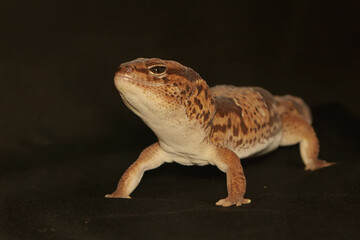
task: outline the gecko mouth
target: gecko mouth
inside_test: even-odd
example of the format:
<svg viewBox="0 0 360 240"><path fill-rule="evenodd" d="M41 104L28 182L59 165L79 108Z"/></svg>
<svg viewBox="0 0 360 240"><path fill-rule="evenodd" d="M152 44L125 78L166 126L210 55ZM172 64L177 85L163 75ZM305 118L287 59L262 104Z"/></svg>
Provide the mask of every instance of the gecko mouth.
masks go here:
<svg viewBox="0 0 360 240"><path fill-rule="evenodd" d="M115 82L119 81L120 82L125 82L134 85L139 86L143 86L154 87L160 86L164 85L160 83L150 82L142 80L132 77L125 75L119 74L115 74L115 78L114 76Z"/></svg>

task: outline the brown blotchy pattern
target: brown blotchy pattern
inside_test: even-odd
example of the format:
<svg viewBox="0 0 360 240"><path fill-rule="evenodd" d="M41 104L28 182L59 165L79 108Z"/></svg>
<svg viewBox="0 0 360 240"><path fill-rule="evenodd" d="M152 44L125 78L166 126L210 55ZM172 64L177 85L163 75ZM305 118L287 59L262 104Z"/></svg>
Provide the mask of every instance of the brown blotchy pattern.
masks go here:
<svg viewBox="0 0 360 240"><path fill-rule="evenodd" d="M244 199L246 180L238 156L244 157L253 154L270 142L272 137L281 133L280 145L293 144L300 142L301 153L307 169L313 170L332 165L317 158L319 147L317 137L311 125L311 117L310 110L300 98L289 96L273 96L266 90L256 87L217 86L210 89L202 78L193 70L174 61L162 60L157 58L147 59L141 58L120 65L114 79L117 87L128 106L132 106L130 102L132 98L126 99L126 94L136 94L137 99L142 99L132 103L140 105L144 102L155 114L150 114L146 122L153 121L158 121L159 114L164 114L161 124L176 123L182 124L196 135L201 137L205 135L205 142L216 146L217 153L212 160L219 168L227 174L228 197L217 202L217 205L228 206L250 203L249 199ZM129 168L121 179L115 192L106 197L128 197L142 177L143 170L157 167L164 163L162 159L154 157L161 148L159 144L154 144L143 152L135 163ZM203 142L193 142L194 146L203 146ZM158 114L157 109L161 109Z"/></svg>
<svg viewBox="0 0 360 240"><path fill-rule="evenodd" d="M182 77L182 79L188 80L190 82L194 82L198 79L200 79L200 76L194 71L190 68L181 68L183 69L176 67L169 67L167 71L168 74L172 75L176 75ZM194 74L195 73L197 74Z"/></svg>
<svg viewBox="0 0 360 240"><path fill-rule="evenodd" d="M269 92L261 88L243 88L232 86L218 86L211 88L211 90L215 97L216 114L215 115L212 122L212 128L210 134L210 140L219 145L235 150L242 148L248 148L268 140L270 138L278 133L281 128L281 124L280 117L276 110L276 101Z"/></svg>
<svg viewBox="0 0 360 240"><path fill-rule="evenodd" d="M281 121L280 116L289 112L293 112L303 116L311 122L310 112L300 99L291 96L273 97L269 92L264 89L256 87L239 87L224 85L209 88L204 80L192 69L173 61L163 60L155 58L151 59L139 59L120 65L117 74L125 74L147 83L143 86L141 82L134 82L137 86L142 87L145 91L150 93L157 98L162 98L163 102L162 106L166 106L169 112L174 111L179 111L180 107L184 106L186 117L193 123L203 127L208 135L208 140L220 146L227 147L235 151L244 148L249 148L259 143L264 143L269 139L281 131ZM166 66L166 73L162 76L155 75L150 73L149 69L154 65Z"/></svg>
<svg viewBox="0 0 360 240"><path fill-rule="evenodd" d="M281 116L282 115L289 114L298 115L305 119L307 123L311 124L312 120L311 112L310 109L301 98L292 96L290 95L287 95L283 96L275 96L275 98L277 105L277 110Z"/></svg>
<svg viewBox="0 0 360 240"><path fill-rule="evenodd" d="M201 80L196 80L195 85L192 86L186 85L185 89L187 94L187 101L183 103L186 108L186 114L190 121L195 119L198 123L206 128L210 125L213 116L215 112L215 107L213 103L213 99L212 94L210 90L205 81Z"/></svg>
<svg viewBox="0 0 360 240"><path fill-rule="evenodd" d="M212 95L205 81L201 78L199 74L193 70L174 61L155 58L148 59L140 58L129 62L121 64L118 68L116 74L121 75L125 75L137 80L132 82L137 86L152 94L155 98L162 98L164 103L163 106L167 105L168 111L179 111L180 106L186 106L186 114L190 120L195 120L202 125L208 126L214 112L214 109ZM153 74L148 70L152 67L157 65L166 66L166 71L164 75L159 75ZM150 84L155 84L154 86Z"/></svg>

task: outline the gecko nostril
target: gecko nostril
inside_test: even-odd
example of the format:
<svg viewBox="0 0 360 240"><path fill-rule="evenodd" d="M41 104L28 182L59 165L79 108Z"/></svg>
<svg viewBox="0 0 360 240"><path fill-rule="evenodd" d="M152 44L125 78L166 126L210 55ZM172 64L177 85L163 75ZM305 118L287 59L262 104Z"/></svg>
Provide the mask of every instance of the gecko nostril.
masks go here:
<svg viewBox="0 0 360 240"><path fill-rule="evenodd" d="M121 66L121 64L118 68L117 66L116 73L120 74L129 73L133 72L134 68L130 66L126 65L127 66Z"/></svg>

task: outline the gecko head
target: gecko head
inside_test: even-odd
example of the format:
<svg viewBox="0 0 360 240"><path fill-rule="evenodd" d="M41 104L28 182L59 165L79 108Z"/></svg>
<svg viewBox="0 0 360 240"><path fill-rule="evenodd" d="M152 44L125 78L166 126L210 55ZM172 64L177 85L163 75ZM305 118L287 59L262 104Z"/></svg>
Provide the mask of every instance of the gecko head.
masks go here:
<svg viewBox="0 0 360 240"><path fill-rule="evenodd" d="M116 71L114 79L115 85L127 106L138 115L141 117L154 116L160 117L165 114L174 116L174 112L184 111L183 114L186 114L186 110L188 103L194 102L193 98L197 96L196 101L201 109L205 108L204 104L200 102L201 97L210 99L210 91L207 85L197 72L190 68L182 65L178 62L153 58L148 59L144 58L138 58L138 59L121 64Z"/></svg>

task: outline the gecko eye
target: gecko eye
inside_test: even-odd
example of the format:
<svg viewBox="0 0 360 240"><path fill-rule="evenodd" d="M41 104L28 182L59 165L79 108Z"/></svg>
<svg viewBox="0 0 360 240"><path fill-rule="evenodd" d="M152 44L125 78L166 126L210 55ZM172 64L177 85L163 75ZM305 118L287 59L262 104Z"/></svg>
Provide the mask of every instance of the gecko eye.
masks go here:
<svg viewBox="0 0 360 240"><path fill-rule="evenodd" d="M154 74L159 75L165 73L166 69L167 69L166 66L161 65L158 65L154 66L148 69Z"/></svg>

